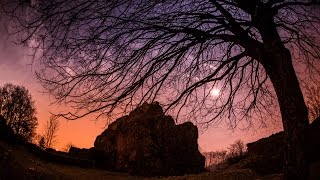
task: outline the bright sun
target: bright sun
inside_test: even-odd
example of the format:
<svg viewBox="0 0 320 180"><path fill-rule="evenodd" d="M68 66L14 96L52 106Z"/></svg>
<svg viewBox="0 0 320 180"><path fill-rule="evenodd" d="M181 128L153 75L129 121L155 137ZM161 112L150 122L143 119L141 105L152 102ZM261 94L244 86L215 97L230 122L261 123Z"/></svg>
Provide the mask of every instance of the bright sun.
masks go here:
<svg viewBox="0 0 320 180"><path fill-rule="evenodd" d="M218 89L212 89L210 93L211 93L211 95L215 97L220 95L220 90Z"/></svg>

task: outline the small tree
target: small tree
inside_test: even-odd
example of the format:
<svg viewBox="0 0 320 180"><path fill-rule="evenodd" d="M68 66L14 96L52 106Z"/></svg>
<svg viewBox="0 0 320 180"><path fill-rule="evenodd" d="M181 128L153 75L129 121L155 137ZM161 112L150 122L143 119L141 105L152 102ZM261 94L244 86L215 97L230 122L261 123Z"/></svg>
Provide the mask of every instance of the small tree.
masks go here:
<svg viewBox="0 0 320 180"><path fill-rule="evenodd" d="M25 87L11 84L6 84L2 87L0 87L0 113L7 121L8 126L13 129L15 135L17 135L28 141L32 141L33 137L35 134L35 129L38 124L36 116L36 109L30 93Z"/></svg>
<svg viewBox="0 0 320 180"><path fill-rule="evenodd" d="M57 135L59 128L60 124L57 118L53 117L49 117L51 118L46 122L44 127L45 129L44 137L45 143L45 147L48 148L52 147L52 146L56 141Z"/></svg>

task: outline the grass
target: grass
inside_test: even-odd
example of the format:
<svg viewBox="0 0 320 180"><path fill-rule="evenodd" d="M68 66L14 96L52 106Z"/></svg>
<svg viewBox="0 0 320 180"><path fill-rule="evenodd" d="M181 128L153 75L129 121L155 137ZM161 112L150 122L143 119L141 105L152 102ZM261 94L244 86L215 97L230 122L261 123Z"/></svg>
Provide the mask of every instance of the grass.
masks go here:
<svg viewBox="0 0 320 180"><path fill-rule="evenodd" d="M158 179L167 180L253 180L258 179L265 180L269 179L280 180L280 176L270 177L260 177L252 171L248 169L229 169L219 172L206 172L199 174L181 176L159 177L146 178L131 176L126 173L116 172L112 172L96 169L84 168L49 162L40 159L40 158L29 152L22 146L12 146L0 141L0 180L7 179L23 179L27 180L31 179L58 180L94 180L134 180L141 179L148 180L146 179L154 180Z"/></svg>

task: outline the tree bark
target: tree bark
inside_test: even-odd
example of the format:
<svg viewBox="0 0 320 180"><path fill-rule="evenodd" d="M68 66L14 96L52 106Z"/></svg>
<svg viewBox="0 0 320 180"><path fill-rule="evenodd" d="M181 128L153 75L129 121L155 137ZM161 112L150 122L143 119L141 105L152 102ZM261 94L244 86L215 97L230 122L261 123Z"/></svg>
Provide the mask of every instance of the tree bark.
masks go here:
<svg viewBox="0 0 320 180"><path fill-rule="evenodd" d="M270 52L269 50L264 66L270 78L275 90L278 100L280 108L285 137L285 156L284 175L284 179L292 180L293 179L308 179L308 166L306 152L307 152L306 135L309 124L308 117L308 111L306 106L292 62L292 58L289 50L284 47L280 48L276 47Z"/></svg>

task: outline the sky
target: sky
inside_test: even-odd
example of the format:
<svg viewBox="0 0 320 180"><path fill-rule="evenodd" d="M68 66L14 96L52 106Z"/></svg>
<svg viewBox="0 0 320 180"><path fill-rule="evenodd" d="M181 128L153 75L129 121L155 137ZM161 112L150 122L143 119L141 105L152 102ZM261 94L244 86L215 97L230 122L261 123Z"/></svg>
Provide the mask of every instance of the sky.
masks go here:
<svg viewBox="0 0 320 180"><path fill-rule="evenodd" d="M31 60L29 54L30 50L20 45L16 45L10 37L9 39L5 28L7 23L0 17L0 86L2 86L6 83L25 86L31 94L35 103L37 110L37 116L39 124L37 128L37 134L42 134L44 131L44 124L50 117L50 112L56 112L60 109L65 109L69 107L62 105L52 105L53 99L47 94L42 93L43 90L35 75L35 71L40 70L34 65L30 66ZM255 130L252 129L248 130L231 130L226 126L221 125L217 127L210 127L204 131L200 129L198 143L201 151L205 152L224 149L237 140L240 139L246 143L255 141L259 139L270 135L279 131L282 128L278 126L269 126L268 128ZM60 127L58 132L57 141L54 145L54 148L59 149L64 148L67 144L71 143L77 147L84 148L89 148L93 146L96 136L102 133L106 126L106 122L102 119L97 121L92 117L86 117L81 119L73 121L68 121L64 119L60 119ZM218 93L216 89L213 94L217 95Z"/></svg>

